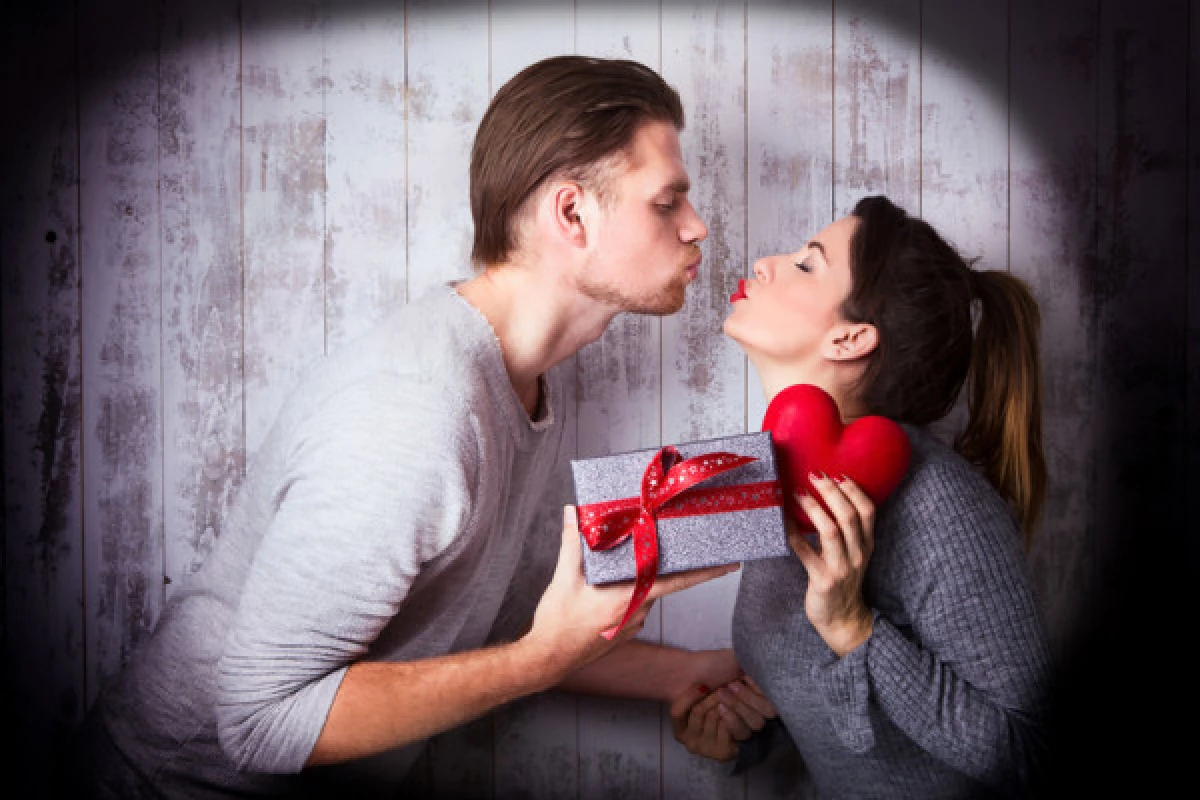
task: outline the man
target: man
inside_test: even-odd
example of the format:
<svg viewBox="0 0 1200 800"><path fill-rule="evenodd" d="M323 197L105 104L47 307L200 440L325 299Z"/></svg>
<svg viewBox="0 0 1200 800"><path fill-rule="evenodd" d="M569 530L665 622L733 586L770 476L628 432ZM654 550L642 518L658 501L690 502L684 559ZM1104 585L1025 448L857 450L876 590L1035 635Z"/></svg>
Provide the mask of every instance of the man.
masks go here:
<svg viewBox="0 0 1200 800"><path fill-rule="evenodd" d="M669 700L697 683L720 686L739 674L730 651L688 652L631 640L649 612L647 602L613 642L599 635L622 617L630 587L591 588L583 580L573 508L566 509L561 542L539 539L530 529L562 443L562 390L550 369L599 336L617 312L676 313L697 270L706 229L688 200L688 178L677 137L684 118L678 95L651 70L630 62L559 56L530 66L497 92L477 131L470 168L476 278L436 289L390 316L374 331L320 363L289 398L254 460L212 556L171 600L154 635L88 720L89 767L101 795L199 797L353 790L355 797L396 787L426 738L523 696L552 687ZM560 549L556 570L521 637L489 646L505 596L519 597L521 552ZM721 568L659 579L649 600L730 571Z"/></svg>

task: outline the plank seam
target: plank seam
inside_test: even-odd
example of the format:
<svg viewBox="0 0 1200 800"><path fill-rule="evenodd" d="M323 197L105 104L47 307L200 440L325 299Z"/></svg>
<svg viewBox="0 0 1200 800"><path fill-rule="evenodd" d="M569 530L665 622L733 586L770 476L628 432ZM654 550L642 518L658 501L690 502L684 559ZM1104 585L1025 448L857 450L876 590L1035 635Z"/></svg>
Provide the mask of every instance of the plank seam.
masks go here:
<svg viewBox="0 0 1200 800"><path fill-rule="evenodd" d="M85 454L86 438L84 419L86 384L84 377L84 362L82 342L83 326L83 295L82 178L82 92L80 88L81 45L79 33L79 1L73 2L74 22L74 67L76 91L75 101L76 123L76 194L77 208L75 241L77 256L76 260L78 331L80 342L78 363L79 375L79 432L80 542L81 596L83 601L82 618L82 649L81 668L83 675L83 705L86 711L89 696L88 663L88 599L86 530L87 514L85 486L87 478Z"/></svg>
<svg viewBox="0 0 1200 800"><path fill-rule="evenodd" d="M166 602L167 546L166 522L167 492L165 442L166 436L165 362L166 356L163 346L165 335L163 324L164 311L163 294L164 290L163 247L164 227L162 193L162 112L163 106L162 83L163 20L160 6L156 6L156 25L157 44L156 51L156 107L155 114L156 138L156 200L157 204L159 296L158 342L159 356L158 362L159 384L158 398L159 464L161 500L159 505L160 525L160 574L156 583L160 598L159 615Z"/></svg>

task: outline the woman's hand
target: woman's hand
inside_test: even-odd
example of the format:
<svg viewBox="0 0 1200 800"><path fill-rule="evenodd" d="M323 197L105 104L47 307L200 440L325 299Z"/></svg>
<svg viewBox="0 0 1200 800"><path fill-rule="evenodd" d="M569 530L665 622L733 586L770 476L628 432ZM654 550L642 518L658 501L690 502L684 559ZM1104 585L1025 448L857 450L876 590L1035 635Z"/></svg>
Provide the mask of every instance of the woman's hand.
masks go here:
<svg viewBox="0 0 1200 800"><path fill-rule="evenodd" d="M806 611L813 626L839 657L844 656L867 640L873 627L872 615L863 598L862 582L873 547L874 503L851 479L843 478L837 482L825 476L812 475L809 479L833 516L809 495L797 495L797 500L817 530L818 541L816 547L789 523L789 542L808 572L809 581L806 598Z"/></svg>
<svg viewBox="0 0 1200 800"><path fill-rule="evenodd" d="M748 738L763 727L767 720L777 716L776 710L748 675L710 692L703 687L692 687L672 703L670 713L674 737L692 753L720 761L727 761L736 757L738 750L736 742Z"/></svg>

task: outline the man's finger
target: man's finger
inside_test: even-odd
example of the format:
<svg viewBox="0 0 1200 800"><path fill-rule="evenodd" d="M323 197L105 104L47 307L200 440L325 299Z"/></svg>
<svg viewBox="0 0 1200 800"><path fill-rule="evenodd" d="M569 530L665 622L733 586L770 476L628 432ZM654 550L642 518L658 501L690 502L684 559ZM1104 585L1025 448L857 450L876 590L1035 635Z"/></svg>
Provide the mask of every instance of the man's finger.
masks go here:
<svg viewBox="0 0 1200 800"><path fill-rule="evenodd" d="M715 695L709 694L691 707L688 717L688 726L694 735L701 735L704 728L705 720L709 714L715 707L716 700Z"/></svg>
<svg viewBox="0 0 1200 800"><path fill-rule="evenodd" d="M727 760L731 759L736 755L737 751L732 742L730 732L725 726L718 726L716 734L716 742L717 748L720 754L718 757L722 760Z"/></svg>
<svg viewBox="0 0 1200 800"><path fill-rule="evenodd" d="M730 690L740 702L752 707L755 711L765 719L775 717L777 713L770 701L758 690L752 685L747 676L745 683L737 682L730 684Z"/></svg>
<svg viewBox="0 0 1200 800"><path fill-rule="evenodd" d="M716 741L717 732L720 727L720 713L717 707L713 706L705 716L703 730L703 741L708 742L712 742Z"/></svg>
<svg viewBox="0 0 1200 800"><path fill-rule="evenodd" d="M670 703L669 714L671 718L673 731L677 739L686 728L691 709L706 695L697 687L693 686Z"/></svg>
<svg viewBox="0 0 1200 800"><path fill-rule="evenodd" d="M686 589L699 584L725 575L735 571L740 568L740 563L671 574L659 577L646 597L651 600Z"/></svg>
<svg viewBox="0 0 1200 800"><path fill-rule="evenodd" d="M722 703L718 707L719 714L724 725L730 732L733 739L742 740L748 739L753 733L755 729L747 721L731 708Z"/></svg>
<svg viewBox="0 0 1200 800"><path fill-rule="evenodd" d="M563 507L563 539L560 549L559 568L564 565L568 568L578 570L582 575L582 567L580 537L577 522L576 508L570 504Z"/></svg>
<svg viewBox="0 0 1200 800"><path fill-rule="evenodd" d="M721 703L734 715L752 731L761 729L765 723L765 716L751 704L744 701L742 695L749 695L749 689L738 694L733 692L730 688L725 690L725 694ZM735 738L745 738L745 736L735 735Z"/></svg>

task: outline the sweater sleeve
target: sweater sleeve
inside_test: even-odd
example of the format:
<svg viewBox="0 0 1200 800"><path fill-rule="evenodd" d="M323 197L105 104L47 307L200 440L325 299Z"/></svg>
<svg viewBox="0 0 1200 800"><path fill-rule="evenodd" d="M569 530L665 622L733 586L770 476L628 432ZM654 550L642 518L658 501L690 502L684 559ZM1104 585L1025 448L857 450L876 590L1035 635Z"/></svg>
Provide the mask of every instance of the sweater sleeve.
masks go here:
<svg viewBox="0 0 1200 800"><path fill-rule="evenodd" d="M251 566L217 672L217 717L219 742L238 769L269 772L299 772L316 742L349 663L363 656L399 608L422 565L449 546L468 525L479 448L471 417L424 387L410 387L399 381L386 381L381 385L356 385L334 396L300 425L288 444L287 465L272 501L273 513Z"/></svg>
<svg viewBox="0 0 1200 800"><path fill-rule="evenodd" d="M1050 664L1043 623L1032 590L1014 521L999 498L982 488L966 467L938 464L924 469L921 484L895 512L896 519L885 534L900 537L895 584L901 586L911 625L899 625L875 610L873 631L866 643L839 660L834 654L813 672L840 739L852 750L863 753L874 747L873 712L880 712L922 749L955 770L1005 793L1029 786L1043 757L1042 727Z"/></svg>

